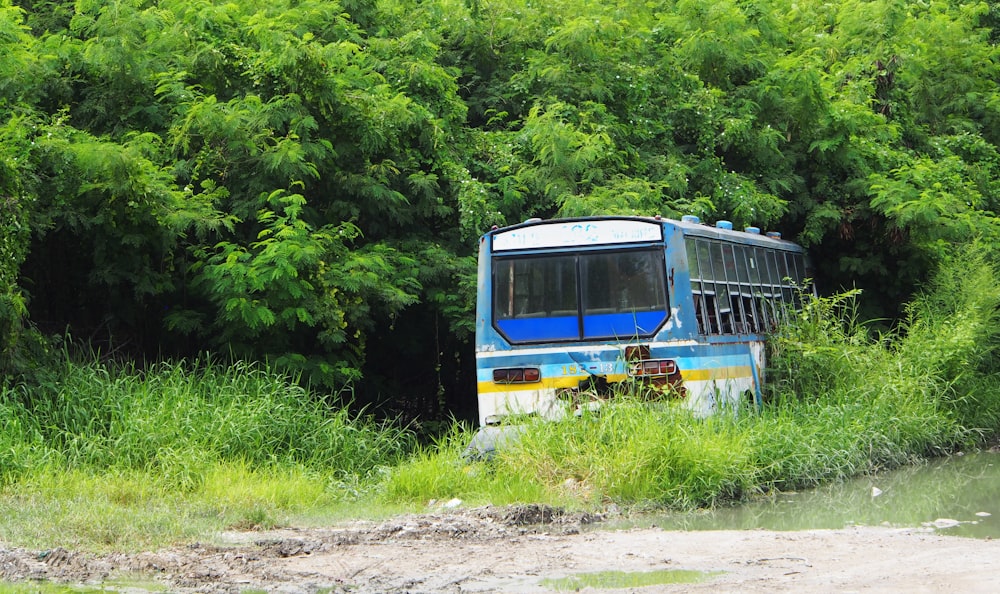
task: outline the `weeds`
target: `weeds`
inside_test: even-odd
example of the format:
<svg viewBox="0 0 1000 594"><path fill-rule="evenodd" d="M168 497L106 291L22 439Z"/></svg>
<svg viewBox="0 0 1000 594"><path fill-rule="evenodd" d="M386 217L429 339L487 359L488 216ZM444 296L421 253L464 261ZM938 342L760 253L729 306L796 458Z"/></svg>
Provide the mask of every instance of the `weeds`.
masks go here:
<svg viewBox="0 0 1000 594"><path fill-rule="evenodd" d="M321 468L334 474L355 475L369 473L373 468L394 463L412 445L409 433L350 413L346 407L329 405L287 379L250 364L238 364L225 370L212 365L161 364L149 370L112 369L96 363L88 365L67 365L58 387L36 391L24 399L7 392L1 405L8 410L5 420L18 440L40 455L58 458L67 466L118 469L147 469L170 478L177 487L194 487L201 481L205 470L217 462L228 461L263 467L274 464ZM4 466L5 473L18 473L14 464Z"/></svg>
<svg viewBox="0 0 1000 594"><path fill-rule="evenodd" d="M770 341L767 400L761 410L721 414L705 419L693 418L683 407L648 401L641 385L625 386L599 413L556 423L531 423L514 447L501 451L488 470L495 485L510 480L543 500L570 496L578 505L591 506L612 502L629 506L687 509L784 489L797 489L894 467L985 441L1000 431L1000 376L996 368L1000 279L988 256L972 245L943 264L941 275L907 309L908 316L896 331L875 334L856 319L858 290L826 297L803 294L803 305ZM420 468L411 461L398 469L389 484L389 493L407 497L459 497L482 488L456 475L446 484L422 491L416 478L422 468L441 476L435 466L455 453L447 448L421 454ZM409 488L401 492L402 475Z"/></svg>
<svg viewBox="0 0 1000 594"><path fill-rule="evenodd" d="M613 503L634 508L687 509L874 472L994 439L1000 432L1000 375L997 371L999 276L987 255L968 248L946 263L941 274L906 308L907 316L894 331L875 333L856 319L857 290L828 297L804 296L804 304L770 341L766 404L699 419L671 400L653 400L641 384L625 385L598 411L565 421L531 423L489 463L466 463L462 454L474 431L458 423L432 443L416 446L411 433L332 406L287 379L252 365L164 364L145 370L66 362L41 389L4 388L0 396L0 518L5 539L27 544L124 548L161 544L224 528L267 528L343 510L412 509L457 498L468 504L540 503L590 509Z"/></svg>
<svg viewBox="0 0 1000 594"><path fill-rule="evenodd" d="M413 447L413 437L403 429L350 413L345 406L331 406L288 379L252 365L233 366L162 364L147 370L112 368L99 363L78 364L66 360L56 383L30 392L7 387L0 395L0 475L3 487L0 505L0 535L17 542L74 545L84 543L93 548L123 548L160 544L221 528L264 528L282 524L291 515L312 513L364 498L386 468L397 464Z"/></svg>

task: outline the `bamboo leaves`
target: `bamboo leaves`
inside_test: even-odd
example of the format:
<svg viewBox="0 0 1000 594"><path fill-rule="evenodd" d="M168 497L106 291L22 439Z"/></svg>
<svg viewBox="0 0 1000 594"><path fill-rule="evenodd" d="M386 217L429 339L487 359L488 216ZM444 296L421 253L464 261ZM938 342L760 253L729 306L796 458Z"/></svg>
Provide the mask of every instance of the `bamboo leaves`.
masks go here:
<svg viewBox="0 0 1000 594"><path fill-rule="evenodd" d="M51 283L66 283L48 299L35 297L36 316L89 327L105 324L148 345L170 344L181 354L200 345L284 362L332 382L359 376L372 335L382 338L408 314L410 343L431 333L424 325L445 319L457 350L468 326L474 270L466 262L483 230L533 216L623 214L699 216L785 230L823 256L820 284L874 286L865 296L896 309L947 243L975 234L995 238L1000 181L1000 99L994 11L984 4L907 3L896 0L795 1L787 0L626 2L401 0L397 2L134 0L20 3L0 2L0 199L15 198L19 207L3 222L11 265L4 271L44 293ZM48 270L65 262L74 273L56 282Z"/></svg>

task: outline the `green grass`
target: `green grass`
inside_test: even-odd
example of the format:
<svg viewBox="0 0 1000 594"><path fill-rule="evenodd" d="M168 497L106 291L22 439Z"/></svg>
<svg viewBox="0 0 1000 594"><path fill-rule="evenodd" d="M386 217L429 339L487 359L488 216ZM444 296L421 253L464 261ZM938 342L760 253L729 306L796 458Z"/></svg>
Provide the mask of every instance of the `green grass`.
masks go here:
<svg viewBox="0 0 1000 594"><path fill-rule="evenodd" d="M32 546L75 546L100 549L134 549L199 539L221 530L267 528L310 521L322 521L365 510L361 502L389 470L413 449L414 437L403 429L350 413L346 407L323 401L286 378L249 364L232 366L163 364L148 370L110 368L98 362L79 364L67 360L51 385L31 390L7 388L0 395L0 540ZM364 513L379 515L377 508Z"/></svg>
<svg viewBox="0 0 1000 594"><path fill-rule="evenodd" d="M178 543L210 540L222 530L261 530L286 526L328 525L349 518L376 518L398 512L399 508L391 506L372 508L365 499L346 499L341 487L325 475L300 467L252 470L241 464L220 462L207 469L198 487L178 489L162 476L148 471L106 471L53 468L41 470L7 486L0 495L0 540L39 549L56 547L127 551L152 549Z"/></svg>
<svg viewBox="0 0 1000 594"><path fill-rule="evenodd" d="M468 505L494 504L499 505L528 502L558 504L568 504L570 500L545 488L542 483L525 474L512 472L491 464L465 461L463 451L473 437L473 431L456 423L447 435L432 444L421 448L406 460L394 468L381 485L377 499L382 504L425 505L433 501L442 502L458 498Z"/></svg>
<svg viewBox="0 0 1000 594"><path fill-rule="evenodd" d="M161 585L150 582L139 575L133 579L126 577L107 580L99 586L93 586L75 585L35 580L28 583L6 583L0 582L0 594L86 594L129 591L154 592L163 592L167 590Z"/></svg>
<svg viewBox="0 0 1000 594"><path fill-rule="evenodd" d="M993 439L1000 430L1000 378L998 358L1000 279L987 254L973 246L956 255L908 308L908 319L893 333L873 334L855 320L857 291L822 298L805 297L806 304L771 341L768 399L764 408L695 419L681 407L647 402L640 386L626 387L600 413L557 423L531 423L516 446L501 452L491 465L471 470L448 466L457 454L450 443L399 465L388 480L387 497L412 501L453 498L498 501L566 501L590 508L612 502L620 506L689 509L785 489L797 489L891 468Z"/></svg>
<svg viewBox="0 0 1000 594"><path fill-rule="evenodd" d="M698 419L675 403L649 400L639 386L624 390L599 412L563 422L530 424L519 440L490 462L466 462L462 454L474 431L458 423L435 442L418 445L409 431L356 414L297 386L294 381L252 365L162 364L146 370L66 361L48 384L37 388L7 387L0 392L0 542L44 549L58 546L97 550L136 550L194 541L210 541L223 531L325 525L349 518L377 518L404 511L428 510L457 498L465 505L539 503L592 511L611 504L630 509L692 509L874 472L993 440L1000 432L1000 377L997 353L1000 276L982 253L963 252L908 306L908 318L893 332L874 334L855 320L856 291L808 301L771 341L766 405Z"/></svg>
<svg viewBox="0 0 1000 594"><path fill-rule="evenodd" d="M346 475L359 475L395 461L407 448L410 436L404 431L353 415L340 403L325 402L284 377L250 364L238 364L225 370L211 364L161 364L150 370L114 369L98 364L66 364L53 386L4 392L3 405L6 410L3 429L18 453L5 460L0 457L0 476L15 474L25 467L24 461L55 460L74 467L149 469L171 477L178 485L193 487L207 467L220 460L236 460L257 467L274 463L324 467Z"/></svg>

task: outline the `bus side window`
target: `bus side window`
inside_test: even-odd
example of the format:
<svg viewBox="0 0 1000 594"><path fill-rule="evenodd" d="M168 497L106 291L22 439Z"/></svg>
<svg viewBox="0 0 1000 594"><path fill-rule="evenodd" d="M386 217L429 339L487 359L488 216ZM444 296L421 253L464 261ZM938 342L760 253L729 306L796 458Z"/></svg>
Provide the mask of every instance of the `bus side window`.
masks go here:
<svg viewBox="0 0 1000 594"><path fill-rule="evenodd" d="M698 329L701 334L711 334L711 311L710 300L711 288L715 285L711 281L711 264L707 243L699 239L687 238L686 247L695 313L698 325Z"/></svg>
<svg viewBox="0 0 1000 594"><path fill-rule="evenodd" d="M758 332L767 332L772 329L774 321L771 314L770 302L769 298L763 295L758 295L756 299L757 305L757 309L760 315Z"/></svg>
<svg viewBox="0 0 1000 594"><path fill-rule="evenodd" d="M732 308L732 304L729 298L728 290L724 287L720 287L718 293L717 306L718 304L718 318L717 329L718 333L726 334L730 334L734 333L734 313Z"/></svg>
<svg viewBox="0 0 1000 594"><path fill-rule="evenodd" d="M706 329L708 334L716 334L720 333L720 326L718 312L718 306L716 296L713 292L704 294L705 300L705 316L709 325Z"/></svg>
<svg viewBox="0 0 1000 594"><path fill-rule="evenodd" d="M747 294L742 294L740 297L742 304L743 311L746 317L747 331L749 333L756 333L761 331L761 327L758 315L755 310L754 301L752 296Z"/></svg>
<svg viewBox="0 0 1000 594"><path fill-rule="evenodd" d="M707 314L704 297L700 290L693 291L693 298L695 310L695 315L697 320L699 332L702 334L707 334Z"/></svg>
<svg viewBox="0 0 1000 594"><path fill-rule="evenodd" d="M731 293L730 298L731 308L733 312L734 320L734 327L733 331L738 334L745 334L754 332L753 323L753 313L748 306L748 301L746 297L740 293Z"/></svg>
<svg viewBox="0 0 1000 594"><path fill-rule="evenodd" d="M703 334L718 334L720 329L718 314L717 299L715 293L711 291L694 293L695 311L698 322L699 332Z"/></svg>
<svg viewBox="0 0 1000 594"><path fill-rule="evenodd" d="M769 323L766 329L768 332L772 332L776 330L782 321L783 308L779 293L778 295L766 300Z"/></svg>
<svg viewBox="0 0 1000 594"><path fill-rule="evenodd" d="M731 332L737 334L745 333L742 310L738 295L730 293L729 301L732 314L732 323Z"/></svg>

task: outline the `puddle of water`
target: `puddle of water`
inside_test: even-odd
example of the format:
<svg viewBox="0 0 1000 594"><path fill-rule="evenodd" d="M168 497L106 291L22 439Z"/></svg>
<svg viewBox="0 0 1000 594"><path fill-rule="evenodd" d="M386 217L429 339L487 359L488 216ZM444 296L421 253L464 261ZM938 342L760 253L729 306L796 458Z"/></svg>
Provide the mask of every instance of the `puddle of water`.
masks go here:
<svg viewBox="0 0 1000 594"><path fill-rule="evenodd" d="M40 581L33 581L29 583L10 583L0 582L0 594L87 594L101 592L115 592L115 590L110 590L101 588L82 586L76 586Z"/></svg>
<svg viewBox="0 0 1000 594"><path fill-rule="evenodd" d="M607 571L576 574L561 578L548 578L541 581L540 585L553 590L562 591L578 591L583 588L587 587L599 589L617 589L669 584L682 584L697 583L718 575L724 572L706 572L694 570L657 570L640 572Z"/></svg>
<svg viewBox="0 0 1000 594"><path fill-rule="evenodd" d="M119 577L108 580L97 586L58 583L42 580L33 580L25 582L0 582L0 594L84 594L103 593L126 594L157 594L168 591L165 586L140 577Z"/></svg>
<svg viewBox="0 0 1000 594"><path fill-rule="evenodd" d="M1000 453L982 452L939 459L883 474L864 477L797 493L781 493L763 500L696 513L647 516L631 525L653 525L670 530L768 529L785 531L841 528L852 525L907 527L928 527L944 534L980 538L1000 538Z"/></svg>

